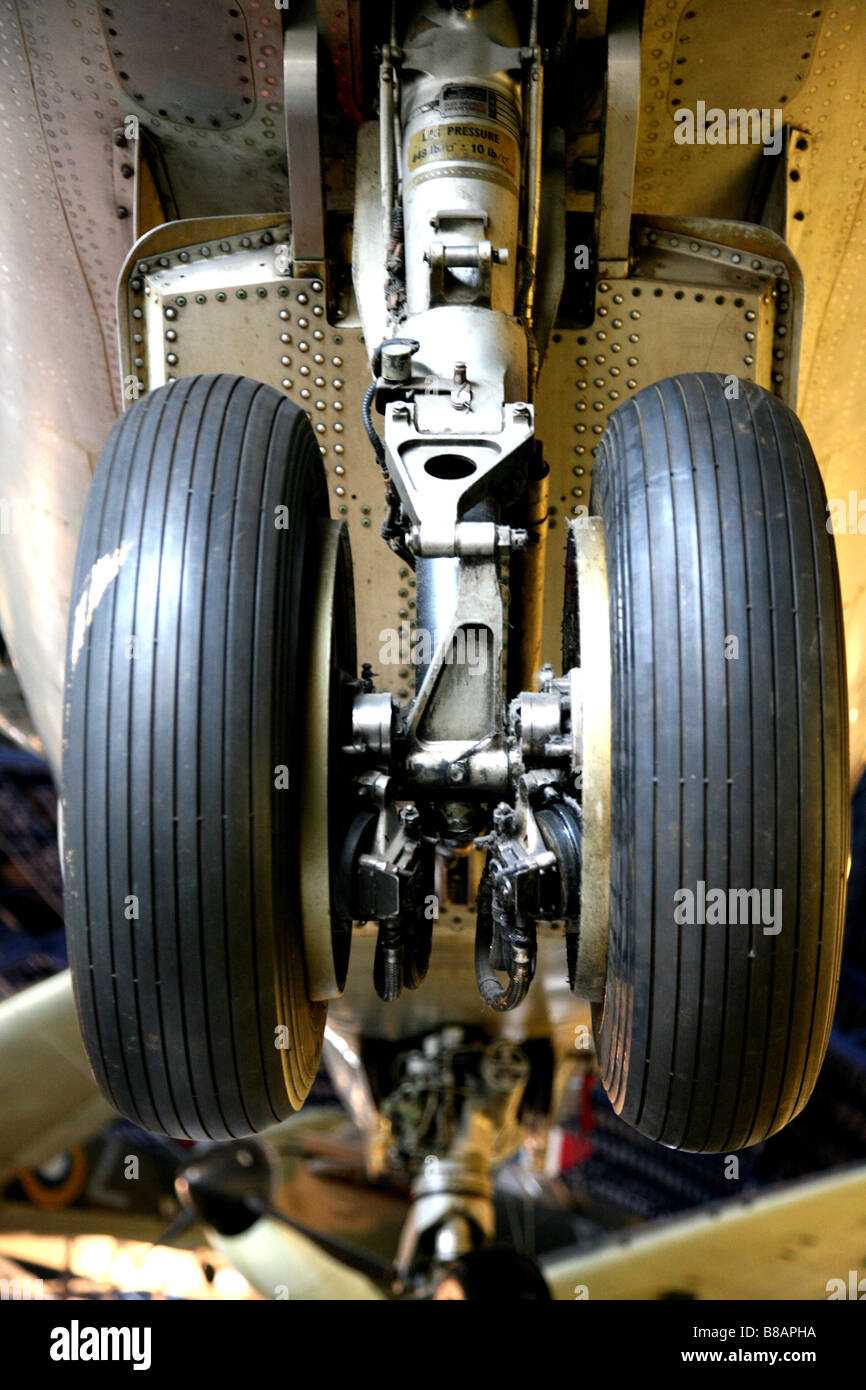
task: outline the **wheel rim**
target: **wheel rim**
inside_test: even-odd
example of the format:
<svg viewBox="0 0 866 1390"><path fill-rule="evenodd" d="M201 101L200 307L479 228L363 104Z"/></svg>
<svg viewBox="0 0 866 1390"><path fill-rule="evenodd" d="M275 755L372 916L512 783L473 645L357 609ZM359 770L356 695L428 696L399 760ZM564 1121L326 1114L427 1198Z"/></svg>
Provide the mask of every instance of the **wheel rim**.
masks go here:
<svg viewBox="0 0 866 1390"><path fill-rule="evenodd" d="M580 925L574 983L575 993L596 1003L604 998L608 945L610 878L611 706L610 624L604 529L601 516L585 517L571 527L578 591L577 617L582 665L573 672L574 691L573 708L580 708L580 754L573 772L581 774L583 816Z"/></svg>
<svg viewBox="0 0 866 1390"><path fill-rule="evenodd" d="M303 785L301 789L300 880L305 968L309 998L318 1001L339 997L345 985L351 936L351 922L341 922L333 911L332 882L334 837L330 790L335 748L336 694L334 675L343 655L339 650L339 572L347 551L347 530L345 523L322 519L319 523L319 565L310 642Z"/></svg>

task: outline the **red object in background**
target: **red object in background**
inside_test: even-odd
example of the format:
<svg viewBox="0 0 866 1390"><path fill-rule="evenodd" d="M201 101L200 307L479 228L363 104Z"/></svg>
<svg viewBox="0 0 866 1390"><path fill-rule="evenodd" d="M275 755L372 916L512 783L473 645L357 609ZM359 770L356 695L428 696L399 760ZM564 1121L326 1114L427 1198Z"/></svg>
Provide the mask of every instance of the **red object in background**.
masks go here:
<svg viewBox="0 0 866 1390"><path fill-rule="evenodd" d="M590 1157L592 1150L592 1144L581 1135L564 1129L561 1133L560 1146L559 1171L563 1173L583 1164Z"/></svg>

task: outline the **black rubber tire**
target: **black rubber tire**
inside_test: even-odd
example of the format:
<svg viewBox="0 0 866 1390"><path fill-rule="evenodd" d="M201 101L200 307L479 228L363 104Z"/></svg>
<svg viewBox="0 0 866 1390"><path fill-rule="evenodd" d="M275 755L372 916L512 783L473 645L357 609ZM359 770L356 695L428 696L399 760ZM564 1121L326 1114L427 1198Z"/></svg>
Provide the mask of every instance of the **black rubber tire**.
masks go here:
<svg viewBox="0 0 866 1390"><path fill-rule="evenodd" d="M646 387L613 413L594 468L591 510L604 518L611 622L612 765L610 934L605 1000L593 1009L601 1076L616 1112L650 1139L685 1150L727 1152L762 1141L801 1111L813 1089L828 1043L840 966L849 834L847 692L839 581L821 476L801 424L784 403L753 383L740 380L738 399L726 399L724 377L690 373ZM705 887L782 889L781 931L766 935L761 924L679 925L674 919L674 893ZM728 636L739 639L739 657L725 659Z"/></svg>
<svg viewBox="0 0 866 1390"><path fill-rule="evenodd" d="M318 519L328 517L327 487L318 447L306 414L274 389L240 376L210 375L177 380L142 397L117 421L99 461L85 513L74 580L64 711L63 802L66 925L73 985L85 1046L100 1088L118 1110L144 1128L181 1138L222 1139L264 1130L301 1106L316 1075L327 1005L308 1001L304 976L297 866L297 792L301 783L308 635L318 556ZM281 765L288 769L288 789L276 786Z"/></svg>

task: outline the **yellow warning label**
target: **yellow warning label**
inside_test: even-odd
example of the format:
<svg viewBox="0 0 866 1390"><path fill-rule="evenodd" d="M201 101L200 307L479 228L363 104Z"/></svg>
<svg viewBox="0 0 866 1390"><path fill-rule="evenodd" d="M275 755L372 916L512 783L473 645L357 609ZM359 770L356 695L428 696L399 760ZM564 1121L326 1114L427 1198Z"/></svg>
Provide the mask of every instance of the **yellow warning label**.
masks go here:
<svg viewBox="0 0 866 1390"><path fill-rule="evenodd" d="M516 141L504 131L478 124L461 122L431 125L415 133L409 140L408 159L410 174L433 163L460 160L478 161L498 167L516 181L518 166L518 153Z"/></svg>

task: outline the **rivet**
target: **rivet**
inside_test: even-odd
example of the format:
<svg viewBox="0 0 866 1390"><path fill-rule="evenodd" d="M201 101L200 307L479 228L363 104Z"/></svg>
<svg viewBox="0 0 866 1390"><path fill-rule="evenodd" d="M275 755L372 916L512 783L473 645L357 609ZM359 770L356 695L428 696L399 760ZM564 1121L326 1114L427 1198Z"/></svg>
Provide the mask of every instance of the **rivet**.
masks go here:
<svg viewBox="0 0 866 1390"><path fill-rule="evenodd" d="M756 316L755 311L749 310L745 312L745 319L750 322L755 320Z"/></svg>
<svg viewBox="0 0 866 1390"><path fill-rule="evenodd" d="M343 408L343 402L339 400L333 402L333 409L336 411L341 411Z"/></svg>
<svg viewBox="0 0 866 1390"><path fill-rule="evenodd" d="M718 258L721 254L720 248L715 246L710 248L710 253L713 258Z"/></svg>
<svg viewBox="0 0 866 1390"><path fill-rule="evenodd" d="M290 356L284 355L280 358L282 366L291 366L291 360Z"/></svg>
<svg viewBox="0 0 866 1390"><path fill-rule="evenodd" d="M176 299L177 306L185 306L187 302L185 296L178 296Z"/></svg>
<svg viewBox="0 0 866 1390"><path fill-rule="evenodd" d="M300 395L302 399L306 400L310 398L311 394L309 389L304 388L300 391Z"/></svg>
<svg viewBox="0 0 866 1390"><path fill-rule="evenodd" d="M609 286L607 282L600 282L598 288L601 293L605 293L609 291Z"/></svg>
<svg viewBox="0 0 866 1390"><path fill-rule="evenodd" d="M629 334L629 342L635 343L640 341L639 334Z"/></svg>
<svg viewBox="0 0 866 1390"><path fill-rule="evenodd" d="M229 241L221 241L220 244L220 250L225 253L230 252L231 248Z"/></svg>
<svg viewBox="0 0 866 1390"><path fill-rule="evenodd" d="M754 358L750 355L746 355L743 360L746 365L753 365Z"/></svg>
<svg viewBox="0 0 866 1390"><path fill-rule="evenodd" d="M134 364L137 368L143 366L143 358L137 356L134 360Z"/></svg>
<svg viewBox="0 0 866 1390"><path fill-rule="evenodd" d="M623 298L622 294L617 294L613 296L613 304L619 304L623 303Z"/></svg>
<svg viewBox="0 0 866 1390"><path fill-rule="evenodd" d="M172 320L177 317L177 310L171 307L165 308L165 318ZM140 311L133 311L139 313L140 315Z"/></svg>
<svg viewBox="0 0 866 1390"><path fill-rule="evenodd" d="M314 305L312 311L315 316L321 316L323 312L322 306L318 305Z"/></svg>
<svg viewBox="0 0 866 1390"><path fill-rule="evenodd" d="M172 342L177 339L177 333L174 329L170 329L166 331L165 336L167 340Z"/></svg>
<svg viewBox="0 0 866 1390"><path fill-rule="evenodd" d="M185 251L181 251L179 254L179 260L184 263L188 262L190 258L189 253Z"/></svg>
<svg viewBox="0 0 866 1390"><path fill-rule="evenodd" d="M638 383L633 379L628 379L626 384L629 389L636 389Z"/></svg>
<svg viewBox="0 0 866 1390"><path fill-rule="evenodd" d="M247 235L241 239L241 246L246 249L250 248L252 244L251 240Z"/></svg>
<svg viewBox="0 0 866 1390"><path fill-rule="evenodd" d="M311 370L308 364L304 363L299 368L301 375L305 376L309 375Z"/></svg>
<svg viewBox="0 0 866 1390"><path fill-rule="evenodd" d="M323 355L319 353L314 354L314 361L318 364L323 364L325 360Z"/></svg>
<svg viewBox="0 0 866 1390"><path fill-rule="evenodd" d="M596 424L592 427L594 434L599 434L603 433L604 427L600 424Z"/></svg>
<svg viewBox="0 0 866 1390"><path fill-rule="evenodd" d="M341 465L337 465L335 468L335 473L339 476L343 476L345 473L345 467ZM343 446L336 446L340 448Z"/></svg>
<svg viewBox="0 0 866 1390"><path fill-rule="evenodd" d="M139 319L143 317L143 311L139 308L133 308L133 318ZM165 311L168 313L170 311Z"/></svg>
<svg viewBox="0 0 866 1390"><path fill-rule="evenodd" d="M319 376L315 378L314 383L317 387L321 388L326 385L325 379Z"/></svg>
<svg viewBox="0 0 866 1390"><path fill-rule="evenodd" d="M739 253L733 253L731 257L732 263L736 264L740 263L742 258Z"/></svg>
<svg viewBox="0 0 866 1390"><path fill-rule="evenodd" d="M341 379L337 378L332 381L333 389L338 390L342 390L344 383Z"/></svg>
<svg viewBox="0 0 866 1390"><path fill-rule="evenodd" d="M598 401L593 403L593 409L596 411L601 411L605 409L604 403Z"/></svg>
<svg viewBox="0 0 866 1390"><path fill-rule="evenodd" d="M284 389L289 390L293 387L293 383L291 379L283 379L281 384Z"/></svg>
<svg viewBox="0 0 866 1390"><path fill-rule="evenodd" d="M279 316L281 320L287 320L290 318L290 314L288 310L283 309L279 311Z"/></svg>
<svg viewBox="0 0 866 1390"><path fill-rule="evenodd" d="M337 496L341 497L346 495L346 490L343 486L338 486L335 490Z"/></svg>
<svg viewBox="0 0 866 1390"><path fill-rule="evenodd" d="M285 344L289 344L292 340L290 334L286 333L282 333L280 336L280 341Z"/></svg>
<svg viewBox="0 0 866 1390"><path fill-rule="evenodd" d="M308 304L308 296L302 292L297 294L297 299L300 304Z"/></svg>
<svg viewBox="0 0 866 1390"><path fill-rule="evenodd" d="M309 351L309 344L305 342L299 342L298 347L301 352L305 352Z"/></svg>
<svg viewBox="0 0 866 1390"><path fill-rule="evenodd" d="M321 434L325 432L327 427L324 423L318 422L315 427L316 431Z"/></svg>
<svg viewBox="0 0 866 1390"><path fill-rule="evenodd" d="M256 291L257 297L263 298L267 297L267 289L264 287L258 287Z"/></svg>
<svg viewBox="0 0 866 1390"><path fill-rule="evenodd" d="M287 286L283 285L279 287L277 292L279 297L283 297L284 298L288 296L289 290Z"/></svg>
<svg viewBox="0 0 866 1390"><path fill-rule="evenodd" d="M236 292L236 298L241 299L246 299L246 291L240 287Z"/></svg>
<svg viewBox="0 0 866 1390"><path fill-rule="evenodd" d="M130 281L130 286L132 290L137 292L141 290L141 286L142 284L141 280L136 278Z"/></svg>
<svg viewBox="0 0 866 1390"><path fill-rule="evenodd" d="M311 283L311 287L314 292L318 293L322 291L323 287L322 282L318 280L313 280Z"/></svg>
<svg viewBox="0 0 866 1390"><path fill-rule="evenodd" d="M205 258L209 258L211 254L211 248L208 246L201 246L200 249L200 255Z"/></svg>
<svg viewBox="0 0 866 1390"><path fill-rule="evenodd" d="M320 341L324 339L324 333L319 330L314 330L313 335L314 339Z"/></svg>
<svg viewBox="0 0 866 1390"><path fill-rule="evenodd" d="M756 258L751 261L751 268L755 270L760 270L762 267L762 262Z"/></svg>
<svg viewBox="0 0 866 1390"><path fill-rule="evenodd" d="M337 444L334 446L336 454L342 454L344 451L344 446L341 444Z"/></svg>
<svg viewBox="0 0 866 1390"><path fill-rule="evenodd" d="M331 360L331 364L338 367L342 365L343 359L338 356L334 356Z"/></svg>
<svg viewBox="0 0 866 1390"><path fill-rule="evenodd" d="M326 403L320 399L315 402L315 408L320 411L326 409Z"/></svg>
<svg viewBox="0 0 866 1390"><path fill-rule="evenodd" d="M622 349L621 344L617 343L613 343L610 348L611 352L615 353L619 353Z"/></svg>
<svg viewBox="0 0 866 1390"><path fill-rule="evenodd" d="M634 366L638 365L639 359L634 356L627 358L627 364L630 366Z"/></svg>
<svg viewBox="0 0 866 1390"><path fill-rule="evenodd" d="M596 338L601 341L606 341L607 336L606 332L602 331L598 331L596 334Z"/></svg>
<svg viewBox="0 0 866 1390"><path fill-rule="evenodd" d="M140 333L135 333L133 336L133 341L139 345L143 341L143 335Z"/></svg>
<svg viewBox="0 0 866 1390"><path fill-rule="evenodd" d="M202 304L206 303L206 296L203 294L197 294L195 298L197 304Z"/></svg>
<svg viewBox="0 0 866 1390"><path fill-rule="evenodd" d="M304 317L300 317L297 321L299 328L305 329L309 327L309 321Z"/></svg>
<svg viewBox="0 0 866 1390"><path fill-rule="evenodd" d="M632 320L636 320L640 318L641 314L639 310L631 310L630 313L630 317Z"/></svg>
<svg viewBox="0 0 866 1390"><path fill-rule="evenodd" d="M169 353L166 358L167 363L170 365L175 365L178 361L177 355L173 353Z"/></svg>
<svg viewBox="0 0 866 1390"><path fill-rule="evenodd" d="M158 263L161 267L166 268L169 266L169 259L163 256L158 258Z"/></svg>
<svg viewBox="0 0 866 1390"><path fill-rule="evenodd" d="M224 302L226 299L226 293L221 291L216 294L216 299L220 302Z"/></svg>
<svg viewBox="0 0 866 1390"><path fill-rule="evenodd" d="M339 420L333 424L333 430L338 433L343 432L344 428L343 424Z"/></svg>

